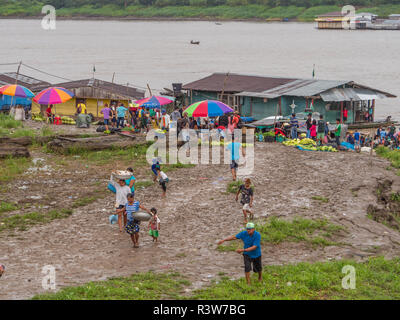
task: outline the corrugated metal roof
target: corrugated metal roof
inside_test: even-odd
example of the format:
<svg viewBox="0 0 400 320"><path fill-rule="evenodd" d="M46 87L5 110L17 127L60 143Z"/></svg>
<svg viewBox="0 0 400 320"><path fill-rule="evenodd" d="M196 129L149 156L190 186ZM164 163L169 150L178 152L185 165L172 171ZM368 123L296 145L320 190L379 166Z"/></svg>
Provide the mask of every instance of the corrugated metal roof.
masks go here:
<svg viewBox="0 0 400 320"><path fill-rule="evenodd" d="M350 83L351 81L324 80L312 80L300 79L285 84L269 90L264 91L260 93L250 92L242 92L235 95L242 96L248 96L264 98L276 98L282 96L297 96L301 97L314 96L326 90Z"/></svg>
<svg viewBox="0 0 400 320"><path fill-rule="evenodd" d="M32 90L35 86L40 85L48 86L52 85L48 82L44 81L34 78L21 74L18 74L18 84L19 84L28 88ZM4 73L0 74L0 82L4 84L15 84L15 81L17 77L17 73L15 72L6 72L8 73Z"/></svg>
<svg viewBox="0 0 400 320"><path fill-rule="evenodd" d="M325 101L335 102L346 101L360 101L365 100L382 99L387 97L386 95L377 91L369 89L359 88L344 88L338 89L339 88L334 88L320 94L321 98Z"/></svg>
<svg viewBox="0 0 400 320"><path fill-rule="evenodd" d="M91 78L93 79L86 79L74 81L55 84L52 86L62 87L71 90L88 87L92 87L100 89L132 99L139 99L144 97L146 91L136 88L125 85L121 85L113 83ZM39 91L47 87L41 87L37 86L35 89Z"/></svg>
<svg viewBox="0 0 400 320"><path fill-rule="evenodd" d="M297 79L286 78L272 77L248 75L228 73L228 77L226 73L215 73L209 76L193 82L184 85L181 89L188 90L208 91L215 92L221 92L221 91L237 93L242 91L261 92L293 81Z"/></svg>

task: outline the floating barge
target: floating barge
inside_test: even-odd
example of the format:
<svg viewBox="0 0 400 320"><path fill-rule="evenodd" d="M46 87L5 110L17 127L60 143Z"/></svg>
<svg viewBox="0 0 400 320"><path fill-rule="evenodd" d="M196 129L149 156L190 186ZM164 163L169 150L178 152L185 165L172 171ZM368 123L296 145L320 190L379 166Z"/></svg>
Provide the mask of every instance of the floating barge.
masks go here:
<svg viewBox="0 0 400 320"><path fill-rule="evenodd" d="M349 21L349 16L341 12L333 12L321 15L320 15L315 19L318 29L346 29L345 26L349 26L350 29L387 30L400 30L400 14L395 14L389 15L388 19L379 19L377 15L369 12L357 13L354 18Z"/></svg>

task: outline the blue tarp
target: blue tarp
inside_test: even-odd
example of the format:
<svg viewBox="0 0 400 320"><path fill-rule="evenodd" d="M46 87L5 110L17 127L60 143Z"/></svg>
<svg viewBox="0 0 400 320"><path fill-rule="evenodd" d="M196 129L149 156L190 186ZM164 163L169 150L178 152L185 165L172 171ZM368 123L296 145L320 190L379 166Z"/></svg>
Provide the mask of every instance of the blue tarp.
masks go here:
<svg viewBox="0 0 400 320"><path fill-rule="evenodd" d="M0 95L0 110L2 110L3 111L11 109L10 108L12 102L12 105L21 105L25 107L30 107L31 105L32 104L30 99L25 98L15 97L4 95Z"/></svg>
<svg viewBox="0 0 400 320"><path fill-rule="evenodd" d="M254 119L250 117L241 117L241 120L245 123L254 121Z"/></svg>
<svg viewBox="0 0 400 320"><path fill-rule="evenodd" d="M347 142L341 142L341 146L345 147L347 149L355 150L355 149L354 145Z"/></svg>

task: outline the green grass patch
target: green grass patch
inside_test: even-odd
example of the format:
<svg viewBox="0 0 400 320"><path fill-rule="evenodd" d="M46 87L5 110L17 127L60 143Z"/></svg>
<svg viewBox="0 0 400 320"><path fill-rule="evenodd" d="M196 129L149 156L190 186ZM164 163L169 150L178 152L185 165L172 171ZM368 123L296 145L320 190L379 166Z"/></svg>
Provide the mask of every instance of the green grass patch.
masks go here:
<svg viewBox="0 0 400 320"><path fill-rule="evenodd" d="M139 181L135 183L135 189L144 188L146 188L153 185L154 183L153 181L147 180L141 180L143 181Z"/></svg>
<svg viewBox="0 0 400 320"><path fill-rule="evenodd" d="M243 278L233 281L222 277L218 284L214 284L207 288L201 289L193 293L191 299L208 300L274 300L282 299L287 300L308 300L315 299L319 300L334 299L357 300L361 299L376 300L390 299L398 300L400 296L400 257L392 260L386 260L382 257L370 258L367 262L360 263L350 260L312 263L300 263L295 265L277 266L264 266L263 273L263 281L259 284L256 275L252 275L252 283L249 287ZM342 280L347 274L342 272L344 266L353 266L355 270L355 289L343 289Z"/></svg>
<svg viewBox="0 0 400 320"><path fill-rule="evenodd" d="M162 165L162 171L166 172L171 171L178 169L185 168L190 168L195 167L195 164L184 164L179 162L175 164L170 164Z"/></svg>
<svg viewBox="0 0 400 320"><path fill-rule="evenodd" d="M94 202L98 199L98 197L92 196L90 197L87 196L80 198L74 201L72 205L72 208L77 208L85 206Z"/></svg>
<svg viewBox="0 0 400 320"><path fill-rule="evenodd" d="M56 219L60 219L68 217L72 214L72 210L68 209L62 209L60 210L52 210L46 213L37 212L33 212L25 214L14 215L9 217L0 218L0 232L6 230L14 230L16 229L20 231L26 231L29 227L34 225L48 223Z"/></svg>
<svg viewBox="0 0 400 320"><path fill-rule="evenodd" d="M13 129L22 127L22 122L17 120L15 120L10 116L3 113L0 113L0 128L7 129Z"/></svg>
<svg viewBox="0 0 400 320"><path fill-rule="evenodd" d="M27 169L31 164L32 163L30 159L24 158L15 158L9 157L11 158L4 159L0 159L0 183L3 182L7 182L15 178L26 171Z"/></svg>
<svg viewBox="0 0 400 320"><path fill-rule="evenodd" d="M81 147L74 147L68 148L65 152L66 155L73 156L79 156L79 159L83 160L87 163L88 162L94 163L99 165L108 163L113 160L126 161L134 161L136 166L141 165L147 165L145 157L147 149L150 143L146 143L144 144L138 144L128 148L119 148L117 147L105 150L97 151L88 151ZM44 151L49 152L48 148L44 147Z"/></svg>
<svg viewBox="0 0 400 320"><path fill-rule="evenodd" d="M393 201L400 202L400 193L398 192L396 193L392 193L391 196L391 201Z"/></svg>
<svg viewBox="0 0 400 320"><path fill-rule="evenodd" d="M345 229L341 226L339 226L322 219L314 220L302 218L296 218L291 221L282 220L276 217L272 217L264 222L256 223L256 229L261 235L261 240L262 244L278 244L284 242L304 242L314 246L326 246L341 245L331 239ZM217 250L223 252L235 250L242 247L242 242L238 240L237 241L227 242L224 244L217 247Z"/></svg>
<svg viewBox="0 0 400 320"><path fill-rule="evenodd" d="M5 201L1 201L0 204L0 213L6 212L13 211L19 208L18 207L15 203L10 203Z"/></svg>
<svg viewBox="0 0 400 320"><path fill-rule="evenodd" d="M252 285L247 285L243 277L237 280L231 280L222 272L218 273L218 283L214 280L210 286L196 291L189 297L182 295L184 289L191 283L178 273L163 274L150 272L137 274L127 277L113 278L105 281L91 282L81 286L64 288L57 292L33 296L33 300L151 300L174 299L221 300L315 300L339 299L346 300L400 300L400 257L388 261L382 257L375 257L361 263L350 260L310 263L301 263L282 266L263 266L263 282L257 282L256 274L252 274ZM353 266L355 271L355 289L344 289L342 285L343 279L349 273L344 266Z"/></svg>
<svg viewBox="0 0 400 320"><path fill-rule="evenodd" d="M313 196L311 199L313 200L320 201L324 203L330 202L329 201L329 199L325 197L321 196Z"/></svg>
<svg viewBox="0 0 400 320"><path fill-rule="evenodd" d="M171 299L180 299L182 292L185 287L190 285L190 282L183 277L176 273L163 274L148 272L146 273L137 274L127 277L113 278L105 281L97 282L91 282L79 287L72 287L64 288L56 293L43 294L33 297L34 300L148 300Z"/></svg>
<svg viewBox="0 0 400 320"><path fill-rule="evenodd" d="M376 149L376 154L380 156L389 160L390 160L392 167L399 169L400 169L400 150L390 150L389 148L382 146L378 146Z"/></svg>

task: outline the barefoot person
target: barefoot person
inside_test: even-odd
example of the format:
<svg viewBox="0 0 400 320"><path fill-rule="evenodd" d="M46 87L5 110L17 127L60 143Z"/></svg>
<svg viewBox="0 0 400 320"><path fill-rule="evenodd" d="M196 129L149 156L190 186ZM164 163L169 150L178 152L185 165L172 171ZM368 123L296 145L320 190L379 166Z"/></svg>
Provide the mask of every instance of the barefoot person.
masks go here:
<svg viewBox="0 0 400 320"><path fill-rule="evenodd" d="M166 197L167 186L166 185L169 181L169 179L167 175L159 168L157 168L157 175L159 179L159 184L161 185L163 192L162 197Z"/></svg>
<svg viewBox="0 0 400 320"><path fill-rule="evenodd" d="M152 171L154 175L153 182L155 183L157 180L158 174L157 169L160 169L160 164L158 160L157 159L153 159L153 163L151 167L151 171Z"/></svg>
<svg viewBox="0 0 400 320"><path fill-rule="evenodd" d="M236 197L236 201L238 201L238 197L241 192L241 200L240 202L243 206L244 223L247 223L247 213L249 213L250 217L250 219L254 219L253 218L252 208L254 195L253 194L253 190L251 186L251 181L248 177L245 181L245 183L240 186L237 192Z"/></svg>
<svg viewBox="0 0 400 320"><path fill-rule="evenodd" d="M258 273L258 279L261 283L262 279L262 270L261 247L260 243L261 239L261 236L259 232L255 231L255 227L253 223L248 223L246 226L246 231L243 231L234 236L229 237L223 240L219 241L218 245L222 244L226 241L230 241L238 239L242 240L244 244L244 249L237 249L236 252L243 255L244 259L245 273L246 280L248 285L250 285L250 275L251 267L253 267L253 271Z"/></svg>
<svg viewBox="0 0 400 320"><path fill-rule="evenodd" d="M156 208L151 208L151 210L150 210L153 215L150 221L149 222L148 228L149 234L153 239L153 242L158 242L159 233L160 227L160 220L158 217Z"/></svg>
<svg viewBox="0 0 400 320"><path fill-rule="evenodd" d="M230 151L231 155L231 162L230 166L232 175L233 181L236 181L237 174L238 164L240 157L240 149L242 149L242 155L245 156L245 152L244 148L241 147L241 143L239 141L238 137L235 137L233 142L232 142L225 148Z"/></svg>
<svg viewBox="0 0 400 320"><path fill-rule="evenodd" d="M144 206L140 205L139 201L135 201L134 198L134 194L130 193L127 197L127 202L122 210L126 215L127 219L127 223L126 224L125 229L128 234L130 234L132 242L133 242L134 248L138 248L139 246L139 237L140 225L140 221L133 218L133 213L138 211L140 209L139 208L149 213L150 214L152 214L150 210L146 209Z"/></svg>
<svg viewBox="0 0 400 320"><path fill-rule="evenodd" d="M122 226L122 218L123 210L122 210L127 202L127 195L131 193L131 189L130 187L126 185L126 183L124 179L119 179L117 183L114 180L114 175L112 172L110 179L110 184L115 188L116 192L116 203L115 205L117 210L118 218L118 222L120 231L121 233L123 229ZM126 223L126 214L123 216L124 220L124 226Z"/></svg>

